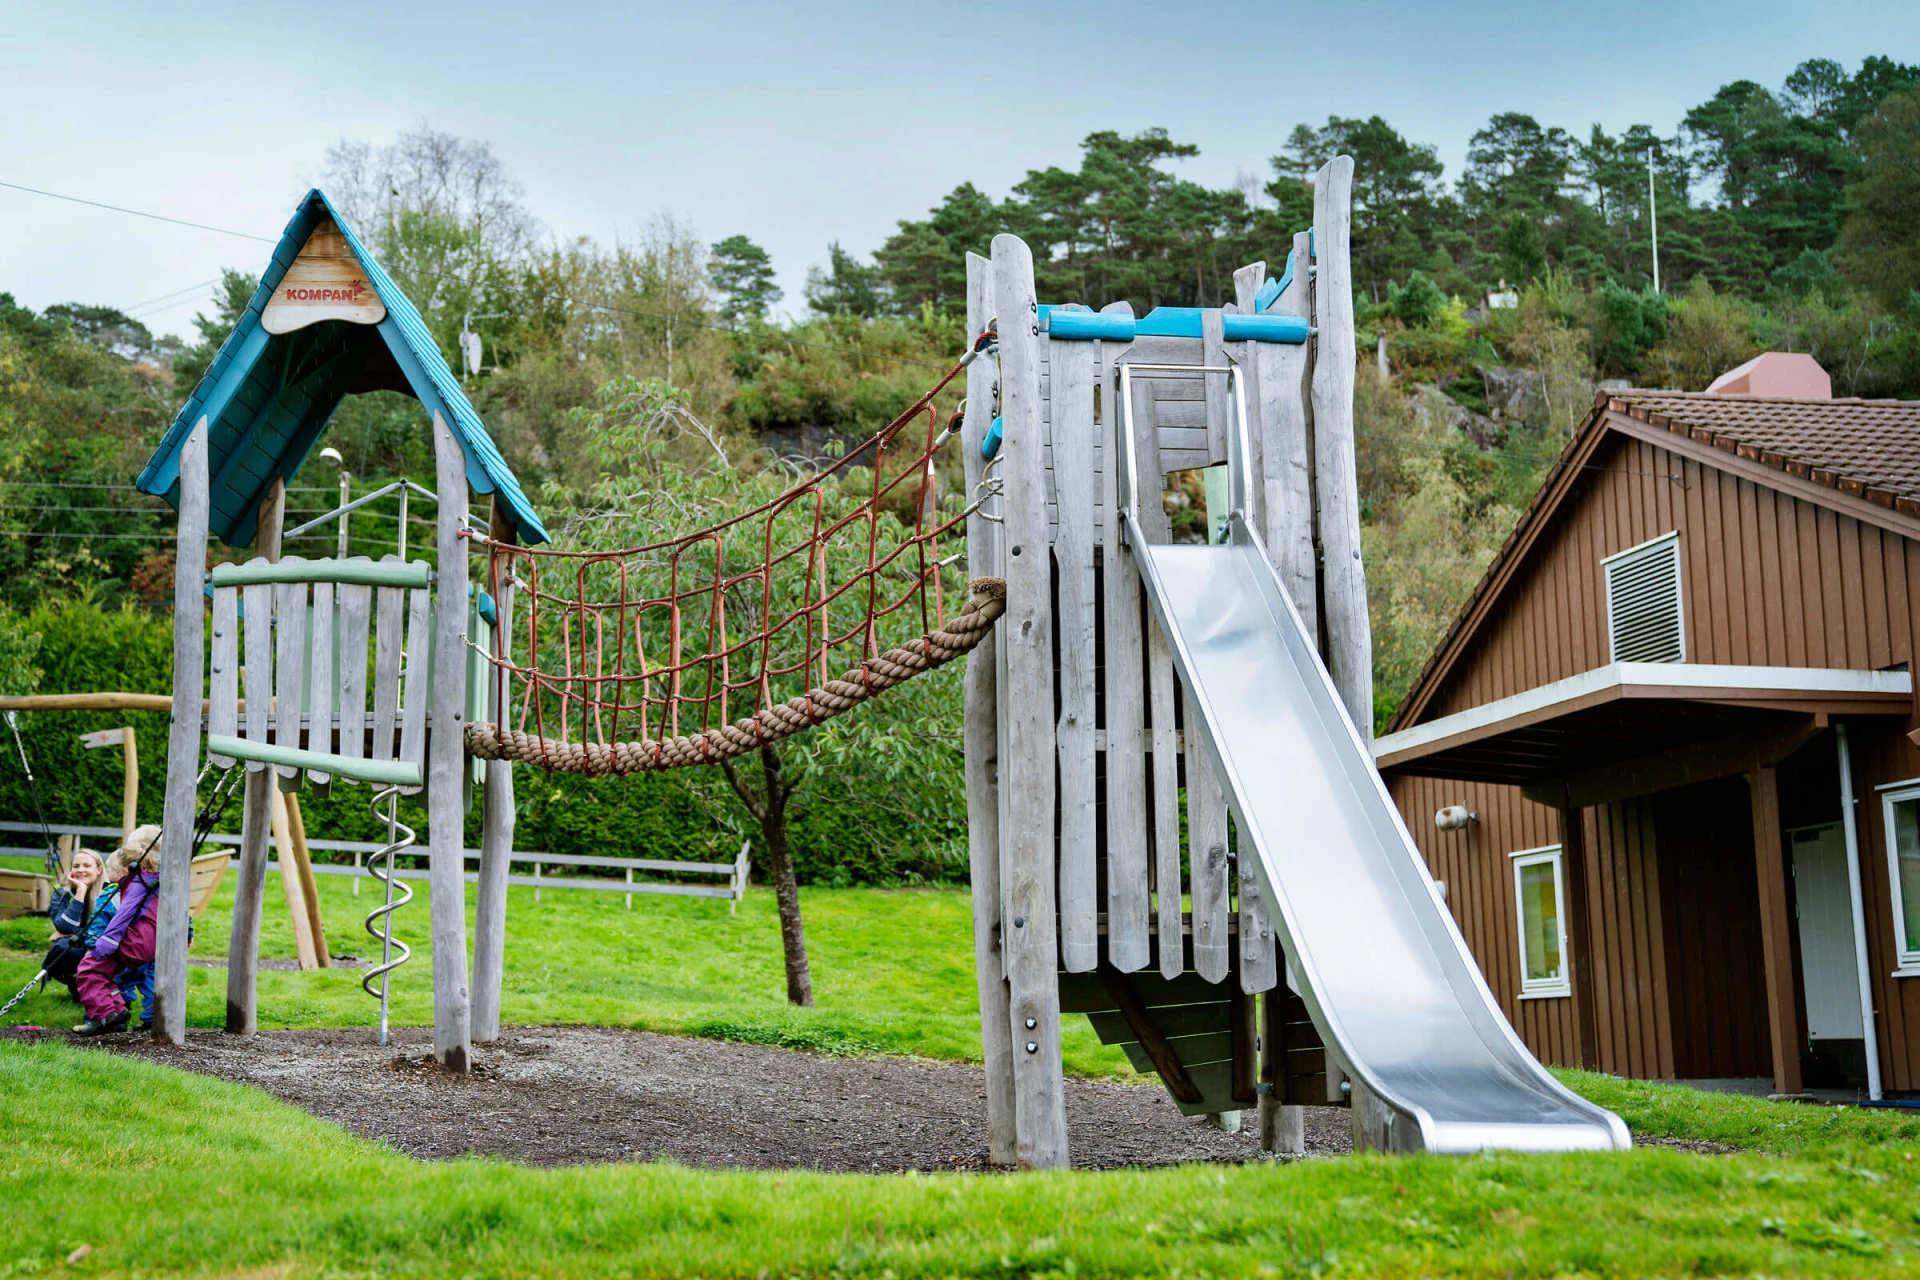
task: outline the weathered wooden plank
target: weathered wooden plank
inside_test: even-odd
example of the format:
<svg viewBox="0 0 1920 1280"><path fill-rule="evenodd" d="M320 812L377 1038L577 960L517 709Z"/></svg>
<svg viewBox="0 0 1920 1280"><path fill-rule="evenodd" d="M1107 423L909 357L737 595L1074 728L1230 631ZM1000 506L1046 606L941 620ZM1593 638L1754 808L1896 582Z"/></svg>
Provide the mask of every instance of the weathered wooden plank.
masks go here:
<svg viewBox="0 0 1920 1280"><path fill-rule="evenodd" d="M1209 421L1208 403L1200 380L1154 379L1147 384L1151 395L1149 421L1159 437L1163 447L1203 449L1217 458L1224 447L1224 427L1216 433ZM1156 394L1164 390L1184 391L1190 389L1200 394L1190 396L1173 396Z"/></svg>
<svg viewBox="0 0 1920 1280"><path fill-rule="evenodd" d="M275 740L277 745L298 748L305 701L307 618L307 584L287 583L274 587L276 644L275 681ZM286 766L276 766L282 789L292 789L298 785L301 770Z"/></svg>
<svg viewBox="0 0 1920 1280"><path fill-rule="evenodd" d="M1054 539L1057 643L1060 687L1056 728L1059 768L1059 889L1062 964L1070 972L1091 972L1098 962L1097 803L1094 741L1096 728L1095 647L1095 597L1092 518L1094 501L1093 438L1094 351L1090 342L1050 341L1051 394L1049 404L1059 503L1059 525Z"/></svg>
<svg viewBox="0 0 1920 1280"><path fill-rule="evenodd" d="M238 737L239 676L238 588L227 587L215 590L212 603L211 673L209 679L208 734ZM235 764L232 757L212 756L213 763L222 770Z"/></svg>
<svg viewBox="0 0 1920 1280"><path fill-rule="evenodd" d="M1001 872L998 779L999 742L996 691L998 678L997 636L991 631L966 659L963 726L969 821L969 851L975 963L979 995L986 1080L990 1163L1011 1167L1018 1159L1015 1117L1014 1046L1007 981L1002 957ZM985 479L986 463L979 450L993 417L995 363L990 357L970 365L961 446L970 502ZM973 576L999 576L1003 571L998 524L978 514L967 522L967 564ZM968 278L968 334L971 339L985 330L993 317L992 263L970 252L966 258ZM1004 502L991 503L996 517Z"/></svg>
<svg viewBox="0 0 1920 1280"><path fill-rule="evenodd" d="M274 589L267 585L249 585L243 589L245 665L243 669L245 702L244 737L251 742L269 742L273 700L274 633L272 620ZM257 772L267 767L256 761L249 761L246 766L249 772Z"/></svg>
<svg viewBox="0 0 1920 1280"><path fill-rule="evenodd" d="M1226 979L1232 962L1229 929L1229 873L1227 811L1219 780L1219 764L1207 734L1196 734L1187 779L1187 819L1191 881L1194 970L1211 983Z"/></svg>
<svg viewBox="0 0 1920 1280"><path fill-rule="evenodd" d="M1137 565L1123 541L1120 520L1108 519L1102 529L1104 653L1104 702L1108 956L1115 969L1134 973L1151 960L1145 725L1144 633L1141 585ZM1117 479L1122 420L1118 407L1119 379L1110 372L1102 384L1110 421L1104 434L1115 443L1110 456L1117 460L1100 475L1100 503L1108 513L1117 511ZM1136 387L1135 405L1143 401Z"/></svg>
<svg viewBox="0 0 1920 1280"><path fill-rule="evenodd" d="M1319 633L1312 480L1313 450L1309 419L1309 348L1305 345L1249 343L1253 373L1249 412L1262 443L1260 481L1263 491L1261 534L1276 571L1311 636ZM1308 314L1307 232L1295 239L1295 261L1303 264L1278 301L1281 312Z"/></svg>
<svg viewBox="0 0 1920 1280"><path fill-rule="evenodd" d="M1004 914L1011 925L1003 942L1015 1046L1016 1130L1019 1164L1037 1169L1068 1166L1056 977L1058 949L1054 857L1055 752L1050 570L1043 494L1039 481L1041 430L1037 382L1038 330L1030 249L1017 237L1002 233L993 240L994 296L999 320L1004 469L1007 609L998 629L1002 668L1000 718L1002 776L1018 779L1018 785L1000 788Z"/></svg>
<svg viewBox="0 0 1920 1280"><path fill-rule="evenodd" d="M405 669L403 673L405 693L401 714L401 760L423 764L427 741L426 725L429 705L434 698L428 687L429 675L436 672L436 664L428 660L428 653L436 640L430 638L438 629L430 630L430 598L427 590L413 590L409 594ZM452 651L442 650L441 662L452 663L454 672L446 680L461 687L464 702L465 665L462 660L456 632L455 646ZM403 794L410 794L415 789L402 787ZM433 685L437 688L441 681L436 678Z"/></svg>
<svg viewBox="0 0 1920 1280"><path fill-rule="evenodd" d="M475 1042L490 1043L498 1038L504 967L505 930L511 855L515 828L514 782L510 760L487 761L484 783L481 854L476 895L475 935L472 965L472 1035ZM510 655L514 590L510 575L503 572L497 584L495 633L500 650ZM511 545L517 541L517 531L497 495L491 505L489 536L497 543ZM485 713L496 724L506 722L505 680L485 679Z"/></svg>
<svg viewBox="0 0 1920 1280"><path fill-rule="evenodd" d="M339 659L338 700L340 721L339 754L351 759L362 759L365 747L369 642L374 589L365 585L343 584L337 588L339 611Z"/></svg>
<svg viewBox="0 0 1920 1280"><path fill-rule="evenodd" d="M237 870L234 910L230 932L225 1030L233 1034L252 1035L257 1026L257 971L274 783L273 771L249 763L245 784L240 862ZM243 589L245 637L248 739L264 743L268 738L264 716L255 724L256 706L270 712L273 649L271 630L272 587L251 585ZM286 486L281 480L273 485L257 515L256 563L279 561Z"/></svg>
<svg viewBox="0 0 1920 1280"><path fill-rule="evenodd" d="M1267 271L1265 261L1257 261L1241 267L1233 273L1237 311L1242 314L1255 314L1255 297L1265 282Z"/></svg>
<svg viewBox="0 0 1920 1280"><path fill-rule="evenodd" d="M1356 356L1349 253L1353 161L1338 155L1321 169L1315 179L1315 233L1316 237L1315 312L1317 324L1312 389L1315 465L1330 674L1362 739L1372 738L1371 634L1361 547L1353 416L1354 377Z"/></svg>
<svg viewBox="0 0 1920 1280"><path fill-rule="evenodd" d="M310 637L310 664L307 694L309 728L308 733L309 749L325 753L333 751L333 721L336 696L336 673L334 668L336 611L334 583L318 583L313 586ZM329 773L309 772L309 779L317 786L329 785L331 778Z"/></svg>
<svg viewBox="0 0 1920 1280"><path fill-rule="evenodd" d="M432 683L431 710L435 731L427 750L429 878L435 1017L435 1056L446 1069L464 1074L470 1066L470 1006L467 973L462 802L464 674L460 643L469 606L467 544L460 534L468 496L465 455L439 412L433 415L436 466L438 571L433 614L433 647L441 657ZM424 667L427 653L423 628L412 652L413 661Z"/></svg>
<svg viewBox="0 0 1920 1280"><path fill-rule="evenodd" d="M176 534L173 711L170 718L159 896L155 919L155 984L154 1037L162 1042L184 1046L186 1036L187 963L190 922L191 872L200 754L200 727L197 707L203 687L204 567L210 514L207 418L202 417L190 432L181 449L179 513Z"/></svg>
<svg viewBox="0 0 1920 1280"><path fill-rule="evenodd" d="M377 588L374 639L372 747L369 758L375 760L394 759L395 729L401 701L401 673L405 640L403 622L407 595L403 588ZM399 562L396 555L382 557L383 562Z"/></svg>

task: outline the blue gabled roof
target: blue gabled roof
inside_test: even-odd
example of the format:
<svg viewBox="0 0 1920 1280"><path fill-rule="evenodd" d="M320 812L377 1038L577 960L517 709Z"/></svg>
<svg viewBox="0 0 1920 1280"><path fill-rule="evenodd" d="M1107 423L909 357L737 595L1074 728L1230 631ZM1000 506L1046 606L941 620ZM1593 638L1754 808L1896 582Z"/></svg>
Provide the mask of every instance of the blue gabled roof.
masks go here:
<svg viewBox="0 0 1920 1280"><path fill-rule="evenodd" d="M135 484L178 507L179 451L195 421L208 417L211 532L233 547L252 544L259 505L276 478L292 478L316 443L343 396L356 389L405 384L429 415L438 410L463 448L471 488L497 497L513 518L521 543L548 542L548 534L463 392L417 310L319 190L310 191L290 221L247 308ZM263 310L316 226L330 217L338 227L386 308L387 316L377 327L328 320L284 335L269 335L260 323Z"/></svg>

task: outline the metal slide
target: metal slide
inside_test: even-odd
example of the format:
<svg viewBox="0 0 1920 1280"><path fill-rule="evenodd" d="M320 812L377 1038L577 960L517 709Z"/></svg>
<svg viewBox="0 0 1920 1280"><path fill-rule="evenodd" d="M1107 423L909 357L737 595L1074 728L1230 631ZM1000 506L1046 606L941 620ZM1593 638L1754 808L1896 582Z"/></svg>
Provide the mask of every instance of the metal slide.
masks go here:
<svg viewBox="0 0 1920 1280"><path fill-rule="evenodd" d="M1217 752L1243 858L1256 857L1295 982L1335 1063L1381 1105L1388 1148L1461 1154L1491 1148L1537 1151L1626 1148L1630 1137L1620 1118L1572 1093L1546 1072L1518 1039L1491 994L1257 536L1246 523L1245 420L1237 370L1227 370L1234 409L1230 442L1231 530L1226 545L1146 545L1136 517L1130 369L1123 365L1121 397L1122 519L1155 615L1167 636L1187 694L1187 732L1203 731Z"/></svg>

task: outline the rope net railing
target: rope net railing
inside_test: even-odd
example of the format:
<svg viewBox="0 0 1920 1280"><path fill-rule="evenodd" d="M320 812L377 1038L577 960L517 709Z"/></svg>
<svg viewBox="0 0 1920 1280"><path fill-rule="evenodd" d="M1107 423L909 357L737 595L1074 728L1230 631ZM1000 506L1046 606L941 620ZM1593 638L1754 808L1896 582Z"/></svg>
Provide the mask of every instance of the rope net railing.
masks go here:
<svg viewBox="0 0 1920 1280"><path fill-rule="evenodd" d="M979 510L987 495L940 494L935 459L960 428L960 412L941 425L935 399L975 357L992 350L990 332L914 404L857 447L773 497L695 532L615 550L531 548L488 537L483 586L513 614L479 650L489 665L493 718L466 725L466 746L474 757L515 761L558 772L621 775L724 762L843 714L878 694L975 648L1005 608L1003 581L961 575L966 520Z"/></svg>

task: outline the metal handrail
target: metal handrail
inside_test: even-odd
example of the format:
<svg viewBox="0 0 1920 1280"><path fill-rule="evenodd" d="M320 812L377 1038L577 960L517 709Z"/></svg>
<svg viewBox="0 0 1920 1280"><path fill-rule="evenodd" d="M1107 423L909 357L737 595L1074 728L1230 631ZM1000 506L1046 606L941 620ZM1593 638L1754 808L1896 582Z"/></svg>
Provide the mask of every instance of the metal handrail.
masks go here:
<svg viewBox="0 0 1920 1280"><path fill-rule="evenodd" d="M1192 374L1223 374L1227 375L1230 412L1228 449L1230 513L1238 513L1247 524L1252 524L1250 508L1253 480L1250 469L1251 452L1242 371L1239 365L1191 365L1139 362L1123 362L1118 365L1120 410L1116 418L1117 430L1116 446L1121 453L1121 466L1116 472L1123 541L1131 545L1129 530L1139 529L1138 500L1139 481L1133 417L1132 374L1134 370L1176 372Z"/></svg>

